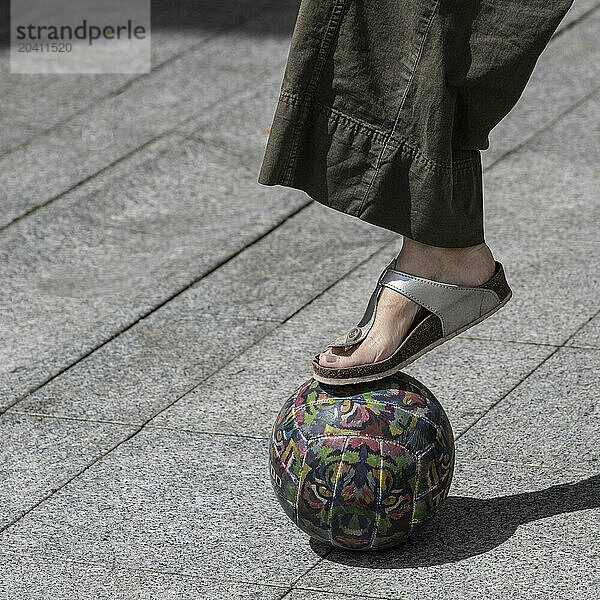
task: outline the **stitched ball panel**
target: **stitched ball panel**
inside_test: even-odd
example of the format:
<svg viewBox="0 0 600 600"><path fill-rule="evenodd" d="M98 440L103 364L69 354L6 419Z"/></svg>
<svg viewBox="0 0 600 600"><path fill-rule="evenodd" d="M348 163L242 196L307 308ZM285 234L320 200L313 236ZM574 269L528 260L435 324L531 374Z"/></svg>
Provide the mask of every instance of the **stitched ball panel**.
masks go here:
<svg viewBox="0 0 600 600"><path fill-rule="evenodd" d="M330 541L330 521L340 464L344 450L346 439L338 436L314 438L308 441L297 496L297 525L308 534L323 540Z"/></svg>
<svg viewBox="0 0 600 600"><path fill-rule="evenodd" d="M436 437L440 419L447 421L440 405L427 388L420 389L405 376L406 381L395 377L386 379L383 385L379 382L357 384L350 386L327 386L312 379L299 389L295 396L294 411L296 421L306 439L320 435L336 433L340 435L355 433L391 440L410 447L416 454L426 449Z"/></svg>
<svg viewBox="0 0 600 600"><path fill-rule="evenodd" d="M414 379L400 373L384 380L347 386L326 386L310 378L285 402L274 424L270 447L270 465L271 479L277 498L290 518L309 535L339 547L354 549L386 548L396 545L407 539L415 527L435 515L447 494L452 476L454 449L451 426L440 404L427 388Z"/></svg>
<svg viewBox="0 0 600 600"><path fill-rule="evenodd" d="M438 437L424 453L418 457L417 464L418 478L416 484L412 526L413 532L439 510L448 494L453 473L454 465L454 446L452 438L446 438L441 429Z"/></svg>
<svg viewBox="0 0 600 600"><path fill-rule="evenodd" d="M413 514L414 496L417 474L417 464L413 454L395 443L381 440L380 445L381 467L380 476L381 494L378 500L378 519L376 525L377 531L371 543L371 549L381 549L395 546L405 541L411 533L411 526Z"/></svg>

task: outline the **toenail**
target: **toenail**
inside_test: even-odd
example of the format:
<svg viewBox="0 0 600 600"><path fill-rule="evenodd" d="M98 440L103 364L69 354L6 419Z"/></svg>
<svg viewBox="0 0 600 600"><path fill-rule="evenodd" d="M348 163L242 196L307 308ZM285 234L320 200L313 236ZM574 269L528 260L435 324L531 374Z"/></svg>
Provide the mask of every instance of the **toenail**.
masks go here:
<svg viewBox="0 0 600 600"><path fill-rule="evenodd" d="M333 363L337 362L338 358L337 356L333 354L327 353L326 355L325 353L325 358L326 362Z"/></svg>

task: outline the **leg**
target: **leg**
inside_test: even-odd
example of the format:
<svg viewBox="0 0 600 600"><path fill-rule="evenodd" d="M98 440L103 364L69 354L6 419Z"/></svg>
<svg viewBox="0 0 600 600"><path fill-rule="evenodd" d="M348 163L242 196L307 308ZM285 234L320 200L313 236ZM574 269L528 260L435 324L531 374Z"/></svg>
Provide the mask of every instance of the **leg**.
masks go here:
<svg viewBox="0 0 600 600"><path fill-rule="evenodd" d="M397 260L397 269L428 278L470 287L488 279L495 266L491 252L484 243L480 150L487 148L489 131L506 115L520 96L537 59L572 2L566 0L366 0L303 0L295 29L279 101L258 182L300 188L325 205L402 234L406 239ZM367 339L351 351L320 358L328 366L346 366L379 360L392 352L406 332L416 312L416 304L386 288L379 299L376 322Z"/></svg>

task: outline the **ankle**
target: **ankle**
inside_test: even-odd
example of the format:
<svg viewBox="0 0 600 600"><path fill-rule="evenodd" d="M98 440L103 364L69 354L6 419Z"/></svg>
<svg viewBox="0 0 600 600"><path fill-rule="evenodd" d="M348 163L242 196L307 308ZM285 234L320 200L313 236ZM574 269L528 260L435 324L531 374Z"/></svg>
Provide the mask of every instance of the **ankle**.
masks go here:
<svg viewBox="0 0 600 600"><path fill-rule="evenodd" d="M404 238L403 245L396 261L396 268L403 271L422 277L459 285L479 285L487 280L493 275L495 268L495 260L489 247L484 243L462 248L448 248L432 246L418 242L409 238Z"/></svg>

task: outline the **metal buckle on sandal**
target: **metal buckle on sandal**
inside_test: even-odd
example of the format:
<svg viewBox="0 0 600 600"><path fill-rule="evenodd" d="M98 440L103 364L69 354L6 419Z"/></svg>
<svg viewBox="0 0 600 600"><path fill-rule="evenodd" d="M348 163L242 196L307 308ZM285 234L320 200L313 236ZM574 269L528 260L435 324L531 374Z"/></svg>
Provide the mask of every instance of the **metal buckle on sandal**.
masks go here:
<svg viewBox="0 0 600 600"><path fill-rule="evenodd" d="M360 336L362 332L360 328L356 327L349 332L348 333L346 337L347 341L350 341L354 340Z"/></svg>
<svg viewBox="0 0 600 600"><path fill-rule="evenodd" d="M362 336L362 329L356 327L347 333L343 341L345 351L346 350L356 344L358 339Z"/></svg>

